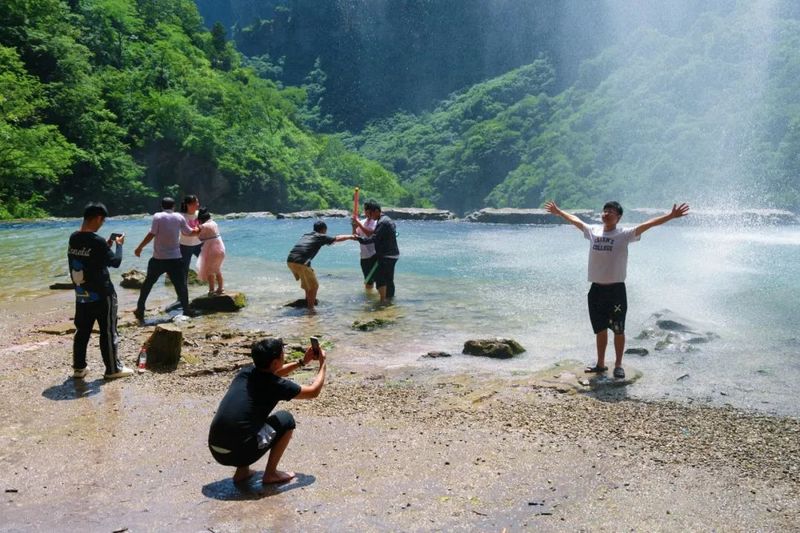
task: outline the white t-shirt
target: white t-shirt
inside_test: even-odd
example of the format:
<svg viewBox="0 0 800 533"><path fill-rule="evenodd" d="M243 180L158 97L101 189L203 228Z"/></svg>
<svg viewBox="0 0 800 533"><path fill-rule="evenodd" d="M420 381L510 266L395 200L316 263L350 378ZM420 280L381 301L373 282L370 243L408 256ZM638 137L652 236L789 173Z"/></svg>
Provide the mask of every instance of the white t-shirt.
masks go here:
<svg viewBox="0 0 800 533"><path fill-rule="evenodd" d="M360 244L361 259L366 259L374 256L376 252L374 243L369 244ZM370 230L374 231L377 224L377 220L371 219L366 219L362 221L362 225L366 228ZM360 236L366 236L366 234L362 231L360 227L356 227L356 234Z"/></svg>
<svg viewBox="0 0 800 533"><path fill-rule="evenodd" d="M628 254L628 243L639 241L641 236L635 234L635 227L622 229L618 227L611 231L606 232L603 225L586 225L584 232L584 237L590 241L590 246L588 266L588 281L593 283L606 284L625 282Z"/></svg>
<svg viewBox="0 0 800 533"><path fill-rule="evenodd" d="M195 246L201 244L200 240L196 234L188 235L180 234L180 244L186 246ZM192 214L184 213L180 213L186 220L189 227L193 229L197 227L199 224L197 221L197 213Z"/></svg>

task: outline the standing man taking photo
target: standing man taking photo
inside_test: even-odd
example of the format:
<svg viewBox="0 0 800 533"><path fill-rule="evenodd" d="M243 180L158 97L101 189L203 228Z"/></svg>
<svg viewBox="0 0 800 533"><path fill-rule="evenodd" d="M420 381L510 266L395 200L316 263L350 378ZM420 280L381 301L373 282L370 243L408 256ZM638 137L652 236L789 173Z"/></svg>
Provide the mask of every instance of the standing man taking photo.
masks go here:
<svg viewBox="0 0 800 533"><path fill-rule="evenodd" d="M195 314L189 305L187 284L183 268L183 262L180 245L180 235L195 235L199 232L199 228L192 229L182 215L174 212L175 200L169 197L164 197L161 203L162 211L154 215L150 230L133 253L140 258L143 248L154 240L153 256L148 262L146 278L142 286L134 315L140 322L144 320L145 307L146 301L153 286L163 273L168 273L183 310L184 315L191 316Z"/></svg>
<svg viewBox="0 0 800 533"><path fill-rule="evenodd" d="M602 218L602 225L587 225L576 216L561 210L554 201L547 201L544 208L552 214L561 217L583 232L584 236L590 243L588 267L588 281L592 283L588 295L588 305L591 324L596 337L597 360L595 366L588 366L584 371L588 373L602 373L608 371L605 362L605 353L608 341L608 328L614 332L614 343L616 356L613 376L618 379L625 379L625 374L622 364L625 341L624 329L627 310L627 297L625 284L629 243L638 241L645 231L673 219L685 216L689 210L688 204L674 205L669 213L649 220L632 228L618 228L617 226L623 214L623 207L616 201L607 202L603 207Z"/></svg>
<svg viewBox="0 0 800 533"><path fill-rule="evenodd" d="M82 380L88 373L86 357L87 347L94 323L98 323L100 339L99 345L105 367L104 379L114 379L133 375L133 370L124 366L118 356L117 307L117 296L109 275L108 266L118 268L122 260L122 247L125 235L113 233L109 239L105 240L97 234L109 213L103 203L90 203L85 208L81 228L70 236L68 248L68 259L70 275L74 285L76 296L76 302L74 322L76 329L73 342L73 378ZM115 252L111 251L111 245L115 243Z"/></svg>

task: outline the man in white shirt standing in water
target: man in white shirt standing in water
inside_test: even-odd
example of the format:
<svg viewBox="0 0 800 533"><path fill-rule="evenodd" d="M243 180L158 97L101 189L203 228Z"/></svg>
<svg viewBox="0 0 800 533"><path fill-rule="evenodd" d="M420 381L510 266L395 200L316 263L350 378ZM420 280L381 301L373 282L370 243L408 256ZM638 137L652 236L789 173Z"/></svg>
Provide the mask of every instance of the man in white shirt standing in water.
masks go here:
<svg viewBox="0 0 800 533"><path fill-rule="evenodd" d="M622 364L625 341L624 331L627 308L627 299L625 283L628 254L628 244L640 240L641 234L651 228L687 214L690 207L686 204L674 204L670 213L649 220L632 228L616 228L623 214L623 207L616 201L607 202L603 207L602 218L603 225L587 225L576 216L561 210L553 200L545 203L546 211L563 218L583 232L586 239L590 241L588 269L588 281L592 283L588 296L588 304L591 323L596 337L597 359L596 365L585 368L586 373L602 373L608 370L605 364L605 353L608 340L608 329L613 329L616 358L613 374L615 378L624 379L625 373Z"/></svg>

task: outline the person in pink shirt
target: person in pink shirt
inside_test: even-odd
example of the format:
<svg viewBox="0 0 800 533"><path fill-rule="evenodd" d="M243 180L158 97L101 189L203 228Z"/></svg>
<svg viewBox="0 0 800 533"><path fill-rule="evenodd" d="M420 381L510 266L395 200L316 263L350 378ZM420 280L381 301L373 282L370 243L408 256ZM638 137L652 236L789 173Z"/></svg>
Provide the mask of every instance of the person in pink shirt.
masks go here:
<svg viewBox="0 0 800 533"><path fill-rule="evenodd" d="M198 237L202 243L201 253L197 263L198 267L198 278L209 283L208 296L224 294L224 280L221 271L221 266L225 257L225 247L216 222L211 220L211 216L207 209L201 207L197 219L200 224ZM215 291L215 280L217 287Z"/></svg>

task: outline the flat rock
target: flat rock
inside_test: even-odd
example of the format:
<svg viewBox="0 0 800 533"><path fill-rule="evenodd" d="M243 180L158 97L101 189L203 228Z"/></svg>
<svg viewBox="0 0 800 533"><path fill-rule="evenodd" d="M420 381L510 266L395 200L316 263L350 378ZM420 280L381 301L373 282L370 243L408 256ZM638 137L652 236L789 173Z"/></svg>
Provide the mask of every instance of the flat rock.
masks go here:
<svg viewBox="0 0 800 533"><path fill-rule="evenodd" d="M468 222L493 223L518 224L536 224L549 225L566 224L567 222L562 218L551 214L544 209L491 208L486 208L471 213L464 218ZM592 210L575 210L570 212L574 214L586 222L590 222L594 213Z"/></svg>
<svg viewBox="0 0 800 533"><path fill-rule="evenodd" d="M370 331L393 324L394 322L393 320L380 318L377 318L366 321L354 321L351 327L354 329L362 331Z"/></svg>
<svg viewBox="0 0 800 533"><path fill-rule="evenodd" d="M243 212L229 213L221 216L221 218L226 220L243 219L255 218L260 219L273 219L277 217L272 213L267 211L261 212Z"/></svg>
<svg viewBox="0 0 800 533"><path fill-rule="evenodd" d="M161 324L156 326L150 337L146 342L146 347L148 356L147 363L148 367L176 368L180 359L183 342L183 335L181 329L172 324Z"/></svg>
<svg viewBox="0 0 800 533"><path fill-rule="evenodd" d="M646 356L650 353L647 349L638 347L633 347L625 350L624 354L629 355L633 355Z"/></svg>
<svg viewBox="0 0 800 533"><path fill-rule="evenodd" d="M351 217L351 213L349 211L338 209L328 209L324 210L301 211L288 213L278 213L276 216L277 219L304 219L327 218L347 218Z"/></svg>
<svg viewBox="0 0 800 533"><path fill-rule="evenodd" d="M446 352L440 351L431 351L421 356L423 358L442 358L451 357L451 354Z"/></svg>
<svg viewBox="0 0 800 533"><path fill-rule="evenodd" d="M73 290L75 285L71 282L58 282L51 284L49 287L50 290Z"/></svg>
<svg viewBox="0 0 800 533"><path fill-rule="evenodd" d="M503 359L510 358L525 351L525 349L516 341L512 339L491 338L489 339L474 339L466 341L462 353L472 355Z"/></svg>
<svg viewBox="0 0 800 533"><path fill-rule="evenodd" d="M119 285L124 288L135 289L141 289L142 286L146 277L146 273L136 269L133 269L129 271L122 273L122 280Z"/></svg>
<svg viewBox="0 0 800 533"><path fill-rule="evenodd" d="M235 312L246 306L246 297L244 293L238 292L232 292L219 295L203 296L196 298L191 301L191 306L196 309L204 311L215 312Z"/></svg>
<svg viewBox="0 0 800 533"><path fill-rule="evenodd" d="M308 307L306 298L301 298L288 303L283 306L285 307L302 308L306 308ZM315 300L315 306L320 304L319 303L319 299Z"/></svg>
<svg viewBox="0 0 800 533"><path fill-rule="evenodd" d="M436 221L453 220L457 218L452 211L429 208L402 208L390 207L382 209L382 213L395 220L417 220Z"/></svg>
<svg viewBox="0 0 800 533"><path fill-rule="evenodd" d="M632 384L642 377L642 372L632 367L623 365L627 376L623 379L614 379L610 368L607 373L599 374L588 374L584 372L585 364L575 360L562 360L543 370L537 372L528 380L529 384L540 387L552 388L567 393L601 393L605 390L611 390Z"/></svg>
<svg viewBox="0 0 800 533"><path fill-rule="evenodd" d="M697 351L700 345L711 342L719 338L717 334L698 322L679 316L668 309L664 309L651 315L645 322L642 331L636 336L637 340L653 342L653 350L660 352L674 352L685 353Z"/></svg>

